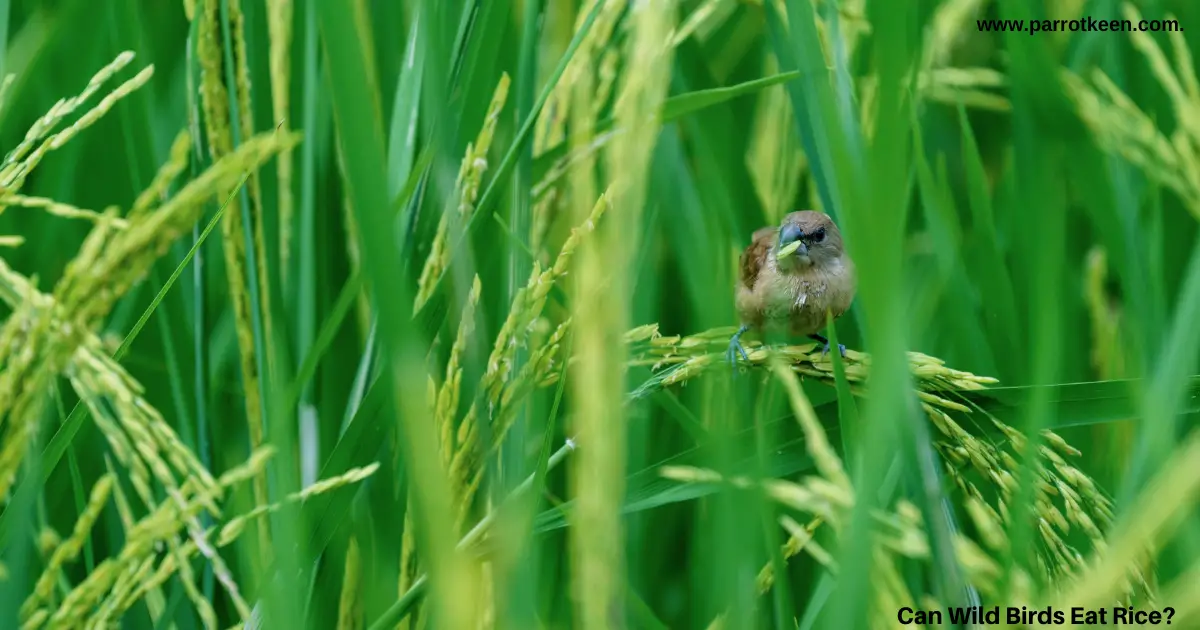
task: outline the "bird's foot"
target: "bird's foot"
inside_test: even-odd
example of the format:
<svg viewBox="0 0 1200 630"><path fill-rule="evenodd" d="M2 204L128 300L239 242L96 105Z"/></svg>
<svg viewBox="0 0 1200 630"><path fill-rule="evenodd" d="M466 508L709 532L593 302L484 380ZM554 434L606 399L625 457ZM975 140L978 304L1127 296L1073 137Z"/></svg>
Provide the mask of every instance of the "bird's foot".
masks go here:
<svg viewBox="0 0 1200 630"><path fill-rule="evenodd" d="M726 355L727 360L736 373L737 363L737 357L739 354L748 364L750 360L747 353L740 341L740 336L749 328L743 325L732 337L729 343Z"/></svg>
<svg viewBox="0 0 1200 630"><path fill-rule="evenodd" d="M823 335L813 334L808 336L809 337L823 344L823 347L821 356L824 357L828 354L831 348L831 344ZM844 344L839 343L838 348L840 356L844 359L847 358L846 352L846 348Z"/></svg>
<svg viewBox="0 0 1200 630"><path fill-rule="evenodd" d="M838 348L841 358L845 359L847 358L845 345L839 343ZM830 349L830 345L827 341L823 346L822 355L823 357L829 353Z"/></svg>

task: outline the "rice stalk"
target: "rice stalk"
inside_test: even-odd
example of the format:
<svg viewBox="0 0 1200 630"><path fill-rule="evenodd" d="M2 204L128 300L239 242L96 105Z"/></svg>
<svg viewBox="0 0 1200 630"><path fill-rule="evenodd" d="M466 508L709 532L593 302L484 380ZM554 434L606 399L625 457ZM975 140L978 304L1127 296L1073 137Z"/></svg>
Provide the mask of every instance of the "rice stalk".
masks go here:
<svg viewBox="0 0 1200 630"><path fill-rule="evenodd" d="M443 465L450 471L456 454L463 446L456 443L456 425L455 421L459 408L462 374L462 358L469 340L475 331L475 312L478 306L482 286L478 275L476 275L463 310L455 340L452 345L445 372L445 379L436 397L435 412L435 420L439 428L441 454ZM465 499L461 485L453 483L452 487L458 504L455 519L457 523L469 506L464 503Z"/></svg>
<svg viewBox="0 0 1200 630"><path fill-rule="evenodd" d="M68 219L80 219L96 223L105 220L101 213L42 197L34 197L17 194L10 194L0 197L0 213L12 206L40 209L51 215ZM128 226L128 222L120 218L111 218L110 223L113 228L124 229Z"/></svg>
<svg viewBox="0 0 1200 630"><path fill-rule="evenodd" d="M758 99L745 162L757 195L763 207L765 217L770 224L778 224L790 208L799 191L801 177L807 169L807 163L795 127L795 121L788 96L783 86L773 86L763 91ZM773 54L766 53L764 73L773 74L778 73L778 62Z"/></svg>
<svg viewBox="0 0 1200 630"><path fill-rule="evenodd" d="M966 500L976 500L982 509L977 515L1001 529L1009 522L1009 506L1016 498L1019 457L1026 447L1024 434L992 417L986 419L999 432L1000 440L985 439L965 430L962 425L973 422L976 410L967 399L957 400L963 392L983 392L997 380L949 368L939 359L911 351L909 363L923 410L936 431L934 446L944 459L945 473ZM1112 522L1112 501L1093 480L1068 461L1081 453L1051 430L1041 433L1046 444L1039 448L1038 483L1035 498L1035 514L1040 520L1037 557L1051 575L1069 575L1081 567L1084 555L1065 541L1068 534L1078 531L1094 546L1103 544L1103 532ZM728 371L723 353L733 328L718 328L686 337L663 337L653 325L636 329L631 365L650 365L656 374L628 395L630 400L638 400L664 387L685 383L713 370ZM790 372L834 385L832 362L816 343L768 348L753 341L747 347L751 369L770 366L772 360L782 360ZM861 395L868 384L870 356L847 349L845 374L854 395ZM1145 586L1144 576L1135 571L1132 584Z"/></svg>
<svg viewBox="0 0 1200 630"><path fill-rule="evenodd" d="M545 386L553 368L553 360L570 325L569 321L561 324L548 343L536 349L531 343L531 334L544 308L550 292L557 282L567 274L577 250L594 230L609 206L607 198L602 196L596 202L590 215L575 229L564 243L553 265L544 272L536 262L526 286L517 291L505 320L497 334L480 385L488 406L485 412L492 422L492 442L485 447L490 450L498 448L503 441L515 418L515 408L534 386ZM478 485L480 452L478 423L480 411L477 405L472 405L459 424L450 469L454 485L461 489L464 508L471 503ZM511 368L516 350L522 347L535 350L519 375L511 375Z"/></svg>
<svg viewBox="0 0 1200 630"><path fill-rule="evenodd" d="M398 597L403 598L408 591L413 588L420 575L420 567L416 553L415 524L413 516L413 502L410 497L406 503L406 511L404 521L404 529L401 542L400 573L398 583ZM420 617L419 607L414 606L413 610L403 619L396 624L396 630L404 630L415 627Z"/></svg>
<svg viewBox="0 0 1200 630"><path fill-rule="evenodd" d="M706 0L695 8L674 32L672 39L672 46L677 47L684 41L694 35L703 41L710 32L724 22L737 5L736 0Z"/></svg>
<svg viewBox="0 0 1200 630"><path fill-rule="evenodd" d="M292 0L266 0L267 12L267 23L270 47L270 81L273 116L281 133L289 133L291 126L290 114L291 58L293 7ZM283 286L288 287L291 265L291 252L293 227L295 220L295 204L293 190L294 156L290 149L280 153L277 163L277 184L279 273Z"/></svg>
<svg viewBox="0 0 1200 630"><path fill-rule="evenodd" d="M1097 245L1087 254L1083 297L1087 306L1091 325L1091 364L1097 376L1102 379L1109 380L1128 378L1122 330L1124 319L1122 309L1107 289L1107 251ZM1124 469L1130 450L1123 445L1132 444L1134 439L1133 424L1126 422L1095 427L1094 433L1098 443L1107 443L1108 459L1115 469Z"/></svg>
<svg viewBox="0 0 1200 630"><path fill-rule="evenodd" d="M488 167L487 157L503 107L507 99L510 80L507 74L503 74L495 90L482 127L474 143L468 144L456 182L457 213L453 216L449 212L442 212L430 251L419 278L417 295L414 300L414 313L420 310L429 298L446 269L450 256L449 246L452 242L451 225L458 231L468 221L473 213L483 175Z"/></svg>
<svg viewBox="0 0 1200 630"><path fill-rule="evenodd" d="M113 498L123 530L128 531L136 521L128 499L120 484L114 484ZM166 603L166 599L160 587L152 586L145 589L144 600L152 619L157 622L164 614ZM116 476L116 470L111 457L106 454L104 460L107 474Z"/></svg>
<svg viewBox="0 0 1200 630"><path fill-rule="evenodd" d="M461 390L462 369L461 362L467 343L475 329L475 312L480 298L481 286L479 277L475 276L467 301L463 308L457 333L450 352L445 371L445 377L440 389L430 380L428 398L439 436L440 455L443 465L450 471L451 490L453 497L455 531L459 531L468 512L471 500L466 491L466 482L463 476L454 474L453 462L464 447L458 438L455 428ZM407 505L401 542L400 571L397 594L402 597L412 586L420 573L414 530L413 503L410 495ZM398 624L396 628L408 628L421 617L415 612ZM462 426L473 428L473 414L463 418Z"/></svg>
<svg viewBox="0 0 1200 630"><path fill-rule="evenodd" d="M118 102L145 84L153 74L153 66L149 66L105 95L99 103L86 112L66 129L52 133L65 118L75 112L99 92L100 88L133 60L134 53L127 51L121 53L110 63L93 76L84 90L75 97L61 99L31 126L21 143L6 155L0 166L0 189L7 193L14 193L21 188L26 178L48 152L60 148L80 132L90 126L107 113Z"/></svg>
<svg viewBox="0 0 1200 630"><path fill-rule="evenodd" d="M1194 216L1200 220L1200 89L1193 61L1186 42L1179 32L1168 33L1175 58L1173 66L1166 54L1149 34L1135 31L1130 34L1134 46L1146 59L1152 74L1165 91L1173 106L1176 122L1176 129L1169 135L1159 130L1155 122L1101 70L1095 68L1090 75L1091 83L1065 70L1062 76L1067 93L1074 102L1079 114L1102 148L1123 157L1143 170L1147 176L1175 192ZM1137 23L1142 16L1132 4L1122 3L1124 18ZM1175 19L1170 13L1165 19Z"/></svg>
<svg viewBox="0 0 1200 630"><path fill-rule="evenodd" d="M572 303L575 330L573 344L579 360L575 367L572 391L576 408L571 431L586 446L573 461L567 483L577 502L576 526L569 531L575 619L581 628L610 628L614 619L623 619L625 573L623 524L620 514L625 482L624 473L627 443L626 410L624 406L625 346L621 341L629 326L633 267L639 247L650 159L662 123L658 114L666 97L673 57L671 38L678 17L675 2L631 3L625 24L624 65L627 69L618 82L613 118L621 132L612 141L604 158L611 188L607 194L614 211L592 239L582 245Z"/></svg>
<svg viewBox="0 0 1200 630"><path fill-rule="evenodd" d="M958 44L966 38L965 34L969 32L967 26L971 20L978 16L986 4L985 0L950 0L939 5L930 21L925 48L923 47L921 67L925 70L950 66L951 56Z"/></svg>
<svg viewBox="0 0 1200 630"><path fill-rule="evenodd" d="M153 208L156 203L162 203L168 196L170 187L184 170L188 167L193 138L187 130L182 130L177 135L170 148L167 161L160 167L150 185L138 195L127 216L134 217Z"/></svg>
<svg viewBox="0 0 1200 630"><path fill-rule="evenodd" d="M258 283L258 291L261 311L263 346L266 355L263 359L269 374L274 354L270 347L274 339L269 269L265 241L265 222L261 183L257 172L251 172L246 183L250 203L249 212L253 226L254 252ZM236 142L243 143L255 135L251 98L251 81L246 39L246 19L241 7L241 0L220 0L227 3L227 20L230 30L228 35L232 40L237 124L235 128L237 132ZM231 105L231 113L236 109Z"/></svg>
<svg viewBox="0 0 1200 630"><path fill-rule="evenodd" d="M727 477L708 469L686 466L663 466L659 470L663 477L684 483L719 483L742 489L756 488L789 510L807 514L811 519L808 526L801 526L792 516L782 515L778 523L790 536L784 549L785 559L802 551L835 576L840 572L833 551L816 542L812 533L818 525L826 524L834 530L836 543L848 543L840 538L848 525L856 497L840 459L830 444L818 422L793 370L776 359L771 368L778 379L782 381L790 403L805 435L805 445L816 463L816 473L796 482L778 479L755 480L743 477ZM906 561L929 561L931 557L920 510L901 498L891 510L877 510L872 516L877 535L873 538L872 587L864 602L872 611L867 617L871 628L891 628L899 607L920 605L929 609L941 609L930 595L910 592L900 573L900 565ZM964 535L955 534L955 553L971 583L990 596L998 596L999 565ZM1005 605L1031 604L1035 601L1028 577L1017 571L1012 597ZM769 588L774 575L764 568L759 577L759 593ZM725 615L721 615L708 627L720 628L725 626Z"/></svg>
<svg viewBox="0 0 1200 630"><path fill-rule="evenodd" d="M337 630L357 630L361 627L362 603L360 593L362 568L357 537L351 536L347 551L344 565L341 595L339 601Z"/></svg>
<svg viewBox="0 0 1200 630"><path fill-rule="evenodd" d="M155 548L178 534L188 521L193 521L204 508L207 499L192 495L190 487L181 502L165 502L136 523L126 533L125 543L116 556L105 559L81 582L70 591L54 612L44 609L35 612L23 621L22 630L32 630L44 627L52 628L73 627L90 612L119 609L121 602L129 600L140 586L147 585L146 578L154 561ZM266 457L253 457L246 465L223 476L220 486L224 488L244 479L266 461ZM215 627L215 618L209 609L200 608L206 629ZM235 584L230 593L237 600L237 590Z"/></svg>
<svg viewBox="0 0 1200 630"><path fill-rule="evenodd" d="M55 545L53 552L30 594L22 604L19 613L21 619L26 620L43 602L48 602L54 585L64 564L76 558L83 547L85 539L89 536L93 525L107 502L114 483L114 476L105 474L93 486L87 505L76 521L72 534L68 539Z"/></svg>
<svg viewBox="0 0 1200 630"><path fill-rule="evenodd" d="M551 227L561 216L556 210L572 205L578 208L577 214L568 217L572 224L578 223L586 203L590 205L599 193L593 178L594 167L593 152L600 147L581 150L589 145L603 103L607 101L613 78L609 71L619 63L619 58L610 46L628 0L588 0L576 14L572 34L580 28L587 16L599 3L603 3L595 21L552 92L536 123L534 156L565 141L570 142L574 154L579 158L568 199L546 182L539 183L534 192L535 203L532 209L532 248L547 264L550 253L544 250ZM560 176L566 171L565 166L554 171ZM573 164L576 159L564 160L564 164Z"/></svg>
<svg viewBox="0 0 1200 630"><path fill-rule="evenodd" d="M238 88L249 89L248 80L234 62L235 85L226 85L220 0L201 0L197 29L196 52L200 73L200 105L211 159L217 161L234 151L233 115L245 120L242 109L248 110L248 93L243 97ZM257 356L251 299L247 276L246 230L255 228L245 225L242 212L226 212L222 221L222 237L230 299L234 312L247 419L251 449L257 449L264 444L264 419L261 379L265 377L258 368L266 358ZM241 16L234 3L230 3L230 19L234 34L242 33ZM267 501L266 478L255 482L255 499L259 504ZM269 534L265 530L260 533L260 544L265 554L269 548ZM233 185L217 193L222 198L228 198ZM244 40L234 46L244 51ZM247 99L244 109L241 104L243 98ZM235 94L231 100L231 88ZM240 85L244 77L245 85Z"/></svg>
<svg viewBox="0 0 1200 630"><path fill-rule="evenodd" d="M595 203L589 215L566 239L552 266L543 270L535 263L527 284L516 293L505 321L498 332L479 386L488 405L483 419L478 404L470 405L455 428L454 420L459 404L462 373L461 356L474 329L474 313L481 289L478 277L474 280L447 363L444 381L440 388L431 382L428 400L437 421L442 458L449 456L449 469L454 495L456 531L461 531L482 480L481 448L496 449L502 443L515 417L514 409L533 388L548 385L555 370L554 360L571 325L570 319L561 323L545 344L532 345L532 336L553 286L568 273L575 255L609 208L608 198L602 195ZM402 537L399 592L402 598L420 578L420 564L412 531L411 516L406 515L405 532ZM519 347L532 348L530 359L519 374L511 374L512 358ZM491 417L492 442L487 445L480 445L479 422ZM415 611L397 624L398 628L416 627L421 617Z"/></svg>
<svg viewBox="0 0 1200 630"><path fill-rule="evenodd" d="M1105 544L1094 551L1084 570L1053 597L1056 605L1092 607L1103 605L1115 598L1119 599L1132 590L1130 572L1139 573L1146 560L1162 548L1182 521L1187 511L1200 497L1200 432L1193 431L1136 499Z"/></svg>

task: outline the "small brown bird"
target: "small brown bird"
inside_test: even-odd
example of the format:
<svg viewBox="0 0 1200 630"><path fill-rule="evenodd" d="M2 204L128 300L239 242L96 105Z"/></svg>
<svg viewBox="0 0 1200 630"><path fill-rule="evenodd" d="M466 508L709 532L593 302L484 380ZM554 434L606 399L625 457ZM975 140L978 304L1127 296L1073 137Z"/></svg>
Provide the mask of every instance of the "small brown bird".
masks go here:
<svg viewBox="0 0 1200 630"><path fill-rule="evenodd" d="M856 293L856 273L854 264L845 251L841 234L829 216L818 211L807 210L790 213L784 217L780 227L766 227L755 231L751 243L741 255L736 292L736 308L742 324L730 341L727 359L736 366L737 353L749 361L739 337L748 330L783 330L793 335L805 335L824 344L824 353L829 351L829 341L817 332L825 325L827 310L835 320L848 310ZM839 352L845 358L845 346L839 343Z"/></svg>

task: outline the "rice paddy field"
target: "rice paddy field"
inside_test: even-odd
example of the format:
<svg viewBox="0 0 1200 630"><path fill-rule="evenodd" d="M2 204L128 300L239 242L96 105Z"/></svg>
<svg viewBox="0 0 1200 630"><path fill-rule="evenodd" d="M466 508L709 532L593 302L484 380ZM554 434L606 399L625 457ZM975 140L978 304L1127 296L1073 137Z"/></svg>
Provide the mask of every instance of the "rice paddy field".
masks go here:
<svg viewBox="0 0 1200 630"><path fill-rule="evenodd" d="M675 629L1121 626L1200 626L1200 74L1200 3L1173 0L0 0L0 628ZM802 336L747 332L729 364L740 256L754 233L799 209L823 210L837 223L859 278L852 308L822 331L845 355Z"/></svg>

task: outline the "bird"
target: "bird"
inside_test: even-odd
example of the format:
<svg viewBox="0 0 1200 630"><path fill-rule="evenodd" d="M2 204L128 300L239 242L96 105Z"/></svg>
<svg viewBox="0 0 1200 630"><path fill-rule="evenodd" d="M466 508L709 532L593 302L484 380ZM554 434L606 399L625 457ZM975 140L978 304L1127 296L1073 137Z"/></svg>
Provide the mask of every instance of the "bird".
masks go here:
<svg viewBox="0 0 1200 630"><path fill-rule="evenodd" d="M828 339L818 333L826 322L826 312L835 320L848 310L855 296L857 285L856 267L845 249L840 230L827 214L813 210L800 210L785 215L779 226L766 226L754 232L751 243L740 256L735 295L736 309L741 325L730 341L726 359L735 367L738 353L748 362L749 358L739 339L746 331L782 331L797 336L806 336L823 344L823 355L831 350ZM846 356L845 345L838 343L838 350L842 357Z"/></svg>

